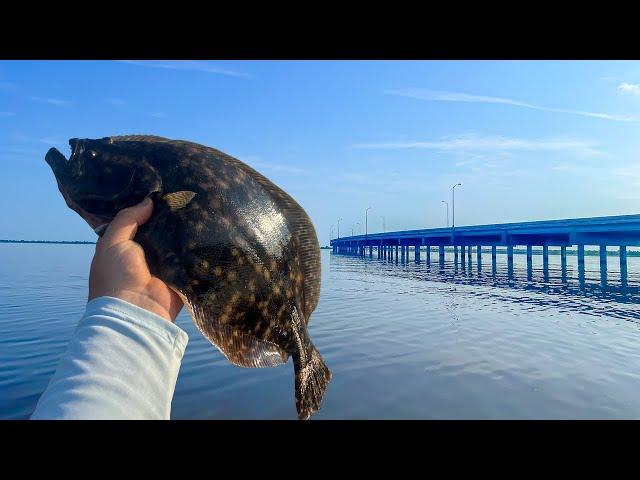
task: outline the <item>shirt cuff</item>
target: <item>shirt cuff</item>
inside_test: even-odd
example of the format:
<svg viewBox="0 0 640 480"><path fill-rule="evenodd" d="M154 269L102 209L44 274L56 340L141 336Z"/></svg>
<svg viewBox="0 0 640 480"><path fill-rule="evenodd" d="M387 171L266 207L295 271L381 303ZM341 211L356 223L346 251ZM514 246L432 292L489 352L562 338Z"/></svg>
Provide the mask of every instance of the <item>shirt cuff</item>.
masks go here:
<svg viewBox="0 0 640 480"><path fill-rule="evenodd" d="M93 298L87 303L84 315L79 323L77 328L81 328L82 324L92 320L92 316L97 315L108 315L116 317L134 324L145 329L169 343L178 350L181 356L184 352L188 341L188 337L187 333L175 324L156 314L124 300L114 297L104 296Z"/></svg>

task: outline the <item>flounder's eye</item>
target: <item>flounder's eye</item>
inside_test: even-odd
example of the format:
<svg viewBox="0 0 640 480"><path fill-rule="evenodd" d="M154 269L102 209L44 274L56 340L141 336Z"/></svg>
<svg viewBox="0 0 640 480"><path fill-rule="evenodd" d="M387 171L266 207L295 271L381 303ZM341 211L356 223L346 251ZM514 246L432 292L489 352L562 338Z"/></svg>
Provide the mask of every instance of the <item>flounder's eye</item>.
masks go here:
<svg viewBox="0 0 640 480"><path fill-rule="evenodd" d="M97 152L93 151L90 152L91 157L95 158L97 156Z"/></svg>

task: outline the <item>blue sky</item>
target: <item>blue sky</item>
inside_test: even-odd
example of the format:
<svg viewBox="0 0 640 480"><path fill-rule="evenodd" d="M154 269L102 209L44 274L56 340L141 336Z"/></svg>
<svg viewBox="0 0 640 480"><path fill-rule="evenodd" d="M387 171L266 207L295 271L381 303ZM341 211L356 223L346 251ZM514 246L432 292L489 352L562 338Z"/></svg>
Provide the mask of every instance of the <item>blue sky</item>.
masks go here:
<svg viewBox="0 0 640 480"><path fill-rule="evenodd" d="M0 61L0 204L2 215L0 238L91 240L96 236L77 214L66 207L43 155L52 145L69 154L68 138L144 133L194 141L220 149L252 165L296 198L313 219L321 244L327 244L331 227L342 216L341 235L364 229L364 210L369 207L369 232L382 231L382 216L386 217L386 231L445 226L445 200L450 201L452 184L462 182L456 190L456 225L460 225L638 213L640 206L640 62L601 61L190 61Z"/></svg>

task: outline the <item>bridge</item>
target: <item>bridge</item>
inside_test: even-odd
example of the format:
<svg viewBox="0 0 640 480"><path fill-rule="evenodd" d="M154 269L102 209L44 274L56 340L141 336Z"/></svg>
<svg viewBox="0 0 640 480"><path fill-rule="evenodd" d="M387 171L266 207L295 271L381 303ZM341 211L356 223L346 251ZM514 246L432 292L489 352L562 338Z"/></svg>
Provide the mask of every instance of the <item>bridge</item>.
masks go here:
<svg viewBox="0 0 640 480"><path fill-rule="evenodd" d="M436 247L440 263L444 263L445 247L453 247L455 264L460 256L464 263L466 253L470 264L474 247L478 266L482 265L482 247L491 247L492 264L495 271L497 246L506 247L508 272L513 272L513 249L517 246L526 246L528 269L532 264L533 246L542 246L543 270L548 273L549 246L560 247L562 271L566 271L567 247L577 246L578 273L584 275L585 246L599 246L601 275L606 275L607 265L607 247L619 247L620 274L622 283L627 283L627 246L640 246L640 215L598 217L498 224L453 227L377 233L332 239L330 243L334 253L359 255L372 257L375 249L378 259L392 259L395 252L395 260L408 261L411 248L417 262L421 261L421 255L424 250L426 263L430 263L432 250Z"/></svg>

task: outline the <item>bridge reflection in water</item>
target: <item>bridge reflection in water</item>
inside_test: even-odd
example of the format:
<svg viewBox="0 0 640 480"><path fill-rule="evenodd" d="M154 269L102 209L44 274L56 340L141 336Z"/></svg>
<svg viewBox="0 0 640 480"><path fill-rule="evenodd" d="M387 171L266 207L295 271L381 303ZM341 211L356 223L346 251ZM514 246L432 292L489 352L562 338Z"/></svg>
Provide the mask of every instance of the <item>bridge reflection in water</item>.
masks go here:
<svg viewBox="0 0 640 480"><path fill-rule="evenodd" d="M626 298L639 292L637 286L630 285L627 246L640 246L640 215L616 216L460 227L380 233L339 238L330 241L334 253L373 258L375 252L377 260L406 264L412 256L414 263L419 265L423 260L429 270L433 265L443 273L474 273L478 279L490 272L492 281L510 286L522 285L521 281L534 282L534 257L542 256L542 280L547 290L551 277L558 279L566 288L570 287L569 278L577 278L578 289L583 292L594 288ZM599 271L599 283L593 286L585 268L585 258L594 259L585 252L585 247L596 246ZM514 256L526 255L526 269L517 272L514 268ZM499 246L506 256L506 273L502 275L502 265L498 267ZM567 257L576 255L577 277L573 272L573 267L568 266ZM549 263L554 254L559 254L560 265L552 268ZM483 259L485 254L491 256L490 263ZM568 251L566 247L574 247L576 251ZM454 258L446 261L446 253ZM616 262L619 269L610 264ZM434 254L438 261L432 262ZM549 247L560 247L550 251Z"/></svg>

